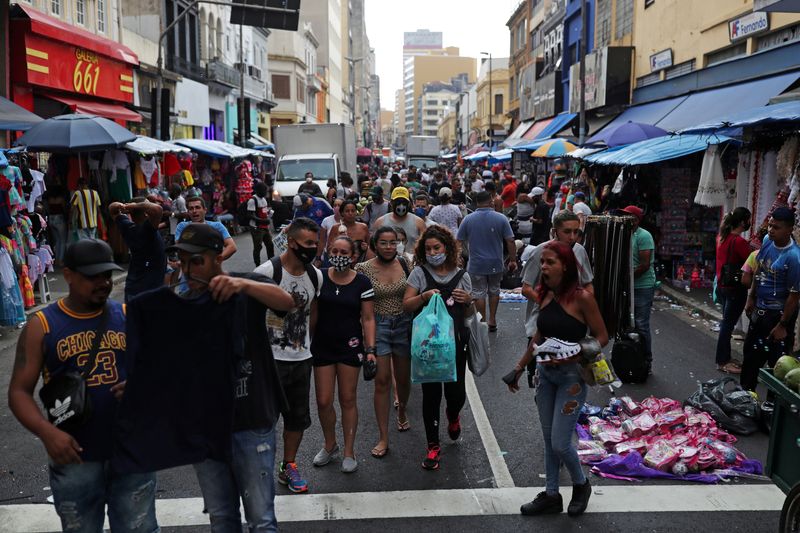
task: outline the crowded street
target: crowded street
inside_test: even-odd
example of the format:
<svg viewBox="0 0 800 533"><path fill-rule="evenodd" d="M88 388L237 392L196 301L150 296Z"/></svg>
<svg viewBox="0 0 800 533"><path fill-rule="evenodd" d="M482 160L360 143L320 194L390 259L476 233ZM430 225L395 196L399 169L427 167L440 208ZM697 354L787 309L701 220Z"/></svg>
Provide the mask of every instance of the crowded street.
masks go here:
<svg viewBox="0 0 800 533"><path fill-rule="evenodd" d="M360 383L359 408L365 413L355 452L361 463L357 476L347 478L334 469L306 467L309 495L295 495L279 487L276 501L278 520L290 527L311 532L338 531L405 531L416 528L434 531L516 531L530 526L518 513L519 502L531 499L543 484L543 458L533 451L541 447L541 436L537 434L532 393L526 388L516 395L510 394L500 379L524 349L525 339L518 336L524 303L502 303L498 331L492 339L493 366L468 389L468 404L462 417L464 430L459 441L444 444L442 472L432 473L418 468L417 460L421 428L419 387L412 389L409 411L412 426L410 432L391 434L391 453L380 462L368 456L376 428L371 412L370 383ZM708 532L774 531L777 523L783 495L767 481L736 479L720 485L701 486L662 481L630 482L596 478L592 506L580 523L569 523L565 517L550 517L536 527L542 531L563 532L588 528L612 532L645 531L684 532L701 523ZM658 358L652 378L644 385L626 385L616 394L684 398L695 390L699 382L715 377L716 372L702 362L717 340L707 321L691 315L692 309L673 309L670 302L658 301L653 319L654 349ZM45 465L41 460L41 443L17 424L5 405L0 408L0 433L4 434L0 466L0 516L8 531L26 532L54 530L58 528L57 518L50 508L25 504L42 504L52 499ZM202 499L192 467L182 467L158 473L157 509L162 531L207 531ZM246 234L236 239L239 250L225 265L231 272L250 270L250 238ZM746 456L765 461L767 437L759 432L736 443ZM310 465L317 446L323 441L319 427L310 428L297 462ZM0 358L1 386L5 388L13 361L13 338L4 338ZM592 390L588 402L602 405L610 398L608 391ZM119 288L113 296L122 299Z"/></svg>
<svg viewBox="0 0 800 533"><path fill-rule="evenodd" d="M515 0L388 3L380 0L11 0L0 7L0 206L0 533L212 533L465 531L800 533L800 0Z"/></svg>

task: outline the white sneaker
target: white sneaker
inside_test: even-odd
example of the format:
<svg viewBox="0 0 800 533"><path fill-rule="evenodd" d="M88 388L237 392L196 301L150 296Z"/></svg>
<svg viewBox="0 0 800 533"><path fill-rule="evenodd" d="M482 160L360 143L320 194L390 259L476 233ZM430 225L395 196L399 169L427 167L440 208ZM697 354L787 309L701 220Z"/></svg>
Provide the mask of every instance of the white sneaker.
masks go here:
<svg viewBox="0 0 800 533"><path fill-rule="evenodd" d="M358 463L356 459L352 457L344 457L341 467L341 471L344 473L352 473L356 471L358 467Z"/></svg>
<svg viewBox="0 0 800 533"><path fill-rule="evenodd" d="M328 451L324 446L316 455L313 460L313 465L319 467L327 465L331 461L332 457L340 450L337 443L332 450Z"/></svg>

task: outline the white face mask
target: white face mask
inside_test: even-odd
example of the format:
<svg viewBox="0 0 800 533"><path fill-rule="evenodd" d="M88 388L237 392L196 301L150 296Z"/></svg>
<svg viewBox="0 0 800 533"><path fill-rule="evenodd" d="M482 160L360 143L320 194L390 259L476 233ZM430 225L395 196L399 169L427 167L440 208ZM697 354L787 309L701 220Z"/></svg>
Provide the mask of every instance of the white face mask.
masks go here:
<svg viewBox="0 0 800 533"><path fill-rule="evenodd" d="M401 242L398 242L397 247L396 249L398 254L403 254L405 251L405 243Z"/></svg>

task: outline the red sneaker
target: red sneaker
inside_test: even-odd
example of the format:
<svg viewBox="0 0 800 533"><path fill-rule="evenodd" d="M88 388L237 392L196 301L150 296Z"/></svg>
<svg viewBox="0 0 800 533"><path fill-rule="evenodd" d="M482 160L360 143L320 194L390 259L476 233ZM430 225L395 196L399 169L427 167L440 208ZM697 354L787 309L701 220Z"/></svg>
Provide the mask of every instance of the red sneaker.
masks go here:
<svg viewBox="0 0 800 533"><path fill-rule="evenodd" d="M460 416L456 416L455 420L450 420L448 415L449 424L448 422L448 433L450 438L454 441L458 439L461 433Z"/></svg>
<svg viewBox="0 0 800 533"><path fill-rule="evenodd" d="M427 470L438 470L439 464L440 448L438 444L429 444L427 448L427 454L425 458L422 463L422 467Z"/></svg>

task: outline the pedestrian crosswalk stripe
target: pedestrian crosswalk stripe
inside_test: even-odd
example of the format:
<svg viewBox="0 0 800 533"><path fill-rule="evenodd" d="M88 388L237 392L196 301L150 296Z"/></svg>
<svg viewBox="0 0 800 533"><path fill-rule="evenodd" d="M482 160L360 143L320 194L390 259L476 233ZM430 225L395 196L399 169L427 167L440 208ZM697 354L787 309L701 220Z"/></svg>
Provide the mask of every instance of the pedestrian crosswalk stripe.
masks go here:
<svg viewBox="0 0 800 533"><path fill-rule="evenodd" d="M520 505L533 499L542 487L508 488L429 490L288 495L276 497L276 511L279 522L301 522L310 521L512 515L518 514ZM655 485L651 486L631 485L594 486L587 513L614 513L780 511L785 495L773 485L743 485ZM52 505L43 504L0 505L0 529L20 533L32 533L60 531L60 524ZM203 513L203 498L157 499L156 508L159 525L163 527L195 526L208 525L208 516ZM571 488L567 487L561 491L566 502L571 496Z"/></svg>

